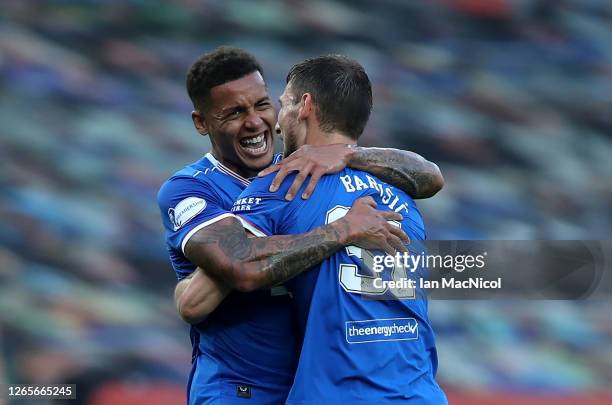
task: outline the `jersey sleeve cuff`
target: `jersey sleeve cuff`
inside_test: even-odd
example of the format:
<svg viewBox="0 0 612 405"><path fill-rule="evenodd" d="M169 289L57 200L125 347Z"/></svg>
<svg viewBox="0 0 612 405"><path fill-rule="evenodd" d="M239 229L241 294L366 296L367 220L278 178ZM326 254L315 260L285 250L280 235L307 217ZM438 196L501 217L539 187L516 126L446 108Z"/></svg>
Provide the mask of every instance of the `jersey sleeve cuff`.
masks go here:
<svg viewBox="0 0 612 405"><path fill-rule="evenodd" d="M229 213L225 213L206 221L201 223L196 226L187 233L183 239L181 245L181 250L185 255L185 247L190 238L197 232L202 229L223 219L230 217L237 217L233 214Z"/></svg>
<svg viewBox="0 0 612 405"><path fill-rule="evenodd" d="M242 223L243 227L257 237L264 237L269 236L264 232L256 226L244 218L239 215L237 217L240 222Z"/></svg>

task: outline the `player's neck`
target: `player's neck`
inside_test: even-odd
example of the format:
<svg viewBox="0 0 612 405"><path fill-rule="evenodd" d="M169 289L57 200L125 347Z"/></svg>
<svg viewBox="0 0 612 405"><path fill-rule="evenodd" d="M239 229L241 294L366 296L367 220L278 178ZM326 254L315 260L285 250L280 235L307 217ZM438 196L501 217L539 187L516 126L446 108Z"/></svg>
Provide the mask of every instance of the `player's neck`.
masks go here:
<svg viewBox="0 0 612 405"><path fill-rule="evenodd" d="M249 179L256 176L258 172L257 170L251 170L248 168L242 168L239 166L224 158L222 154L218 152L213 149L211 153L216 160L227 169L238 175L246 179Z"/></svg>

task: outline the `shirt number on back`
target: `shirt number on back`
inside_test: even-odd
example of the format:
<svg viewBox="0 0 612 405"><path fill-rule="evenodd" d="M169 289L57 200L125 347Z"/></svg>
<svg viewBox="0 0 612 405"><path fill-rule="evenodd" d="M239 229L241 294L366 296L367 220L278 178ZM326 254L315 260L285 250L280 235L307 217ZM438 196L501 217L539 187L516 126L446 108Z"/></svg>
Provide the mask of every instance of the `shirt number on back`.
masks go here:
<svg viewBox="0 0 612 405"><path fill-rule="evenodd" d="M407 276L406 269L402 266L395 265L384 269L382 273L377 273L373 271L374 256L371 251L354 246L349 246L345 248L348 255L357 257L361 262L361 265L344 263L339 265L339 281L344 290L350 293L354 293L373 296L386 294L389 289L388 287L381 287L379 283L373 282L377 278L384 278L384 272L391 272L390 279L395 281L406 280ZM326 213L326 225L344 217L350 208L341 206L336 206ZM411 299L415 298L415 290L412 288L392 288L391 292L397 299ZM391 221L392 224L401 227L400 223L396 221ZM375 284L379 284L378 288Z"/></svg>

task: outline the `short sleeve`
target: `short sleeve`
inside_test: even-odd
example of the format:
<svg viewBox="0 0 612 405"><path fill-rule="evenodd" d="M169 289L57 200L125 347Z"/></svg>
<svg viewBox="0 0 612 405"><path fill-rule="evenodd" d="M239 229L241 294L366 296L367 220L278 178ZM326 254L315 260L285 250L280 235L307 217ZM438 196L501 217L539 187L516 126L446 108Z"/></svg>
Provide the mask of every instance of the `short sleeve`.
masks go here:
<svg viewBox="0 0 612 405"><path fill-rule="evenodd" d="M183 252L188 240L199 230L218 221L228 217L235 217L232 213L223 208L223 202L216 192L206 183L191 177L179 177L168 180L161 188L158 194L158 203L166 235L167 244L174 249Z"/></svg>

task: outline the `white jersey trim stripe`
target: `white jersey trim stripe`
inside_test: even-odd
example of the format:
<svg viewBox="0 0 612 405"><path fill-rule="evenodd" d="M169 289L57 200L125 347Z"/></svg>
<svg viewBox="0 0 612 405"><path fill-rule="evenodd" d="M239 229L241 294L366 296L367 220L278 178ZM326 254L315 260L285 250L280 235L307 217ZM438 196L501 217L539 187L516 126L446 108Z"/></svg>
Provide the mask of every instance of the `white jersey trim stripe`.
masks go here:
<svg viewBox="0 0 612 405"><path fill-rule="evenodd" d="M186 234L182 241L181 245L181 249L184 255L185 253L184 249L187 243L192 236L197 232L205 227L215 223L225 218L232 217L237 217L233 214L229 213L225 213L220 215L209 220L199 224Z"/></svg>
<svg viewBox="0 0 612 405"><path fill-rule="evenodd" d="M238 180L242 183L248 186L250 183L250 181L241 176L234 172L230 169L225 166L220 162L209 152L205 156L211 163L221 171L226 174L230 175Z"/></svg>
<svg viewBox="0 0 612 405"><path fill-rule="evenodd" d="M264 237L269 236L264 233L264 232L257 228L257 227L238 215L239 216L236 216L243 226L246 229L250 232L257 237Z"/></svg>

